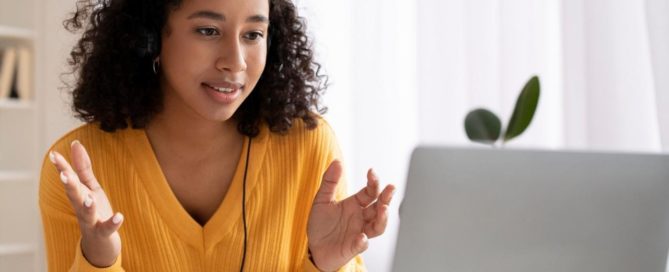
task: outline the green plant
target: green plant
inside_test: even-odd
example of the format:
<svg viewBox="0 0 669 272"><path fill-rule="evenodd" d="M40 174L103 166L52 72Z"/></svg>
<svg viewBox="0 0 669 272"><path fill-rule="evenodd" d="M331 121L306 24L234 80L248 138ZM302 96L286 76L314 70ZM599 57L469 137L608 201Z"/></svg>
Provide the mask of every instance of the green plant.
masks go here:
<svg viewBox="0 0 669 272"><path fill-rule="evenodd" d="M500 120L494 113L486 109L481 108L470 111L465 118L465 130L469 139L472 141L494 146L503 133L502 145L523 133L531 123L538 104L540 93L540 82L538 76L533 76L525 85L518 97L513 113L506 128L503 132Z"/></svg>

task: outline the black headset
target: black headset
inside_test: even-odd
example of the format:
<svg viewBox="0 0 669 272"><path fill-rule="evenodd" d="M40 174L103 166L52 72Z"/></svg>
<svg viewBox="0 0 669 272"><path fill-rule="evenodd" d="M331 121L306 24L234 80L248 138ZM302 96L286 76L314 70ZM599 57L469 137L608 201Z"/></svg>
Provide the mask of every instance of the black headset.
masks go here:
<svg viewBox="0 0 669 272"><path fill-rule="evenodd" d="M244 268L247 251L247 243L248 235L247 231L246 208L246 183L249 163L251 147L252 137L248 136L248 142L247 154L245 163L245 167L243 181L242 204L242 218L244 230L244 235L243 254L241 263L240 268L240 272L243 272Z"/></svg>
<svg viewBox="0 0 669 272"><path fill-rule="evenodd" d="M159 37L155 31L150 31L144 27L138 27L138 33L140 37L140 42L136 45L135 50L136 54L140 57L150 57L152 61L159 53L160 48Z"/></svg>

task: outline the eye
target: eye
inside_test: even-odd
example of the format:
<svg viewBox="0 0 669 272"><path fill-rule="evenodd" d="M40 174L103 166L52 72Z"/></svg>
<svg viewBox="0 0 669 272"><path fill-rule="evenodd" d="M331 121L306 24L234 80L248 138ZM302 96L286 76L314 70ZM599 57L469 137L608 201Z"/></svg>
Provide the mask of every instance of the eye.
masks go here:
<svg viewBox="0 0 669 272"><path fill-rule="evenodd" d="M196 32L204 36L210 36L217 35L219 34L217 29L212 27L206 27L202 28L198 28L197 27Z"/></svg>
<svg viewBox="0 0 669 272"><path fill-rule="evenodd" d="M264 37L264 34L261 32L251 32L245 35L246 40L247 39L253 41L255 41L259 39Z"/></svg>

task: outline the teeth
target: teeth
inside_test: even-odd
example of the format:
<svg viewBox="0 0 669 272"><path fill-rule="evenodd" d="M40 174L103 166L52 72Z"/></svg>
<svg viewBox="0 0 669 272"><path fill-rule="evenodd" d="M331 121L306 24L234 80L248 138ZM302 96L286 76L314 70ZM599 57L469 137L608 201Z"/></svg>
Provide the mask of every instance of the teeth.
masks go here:
<svg viewBox="0 0 669 272"><path fill-rule="evenodd" d="M220 92L227 93L231 93L235 90L234 89L230 88L224 88L222 87L220 88L208 85L210 87Z"/></svg>

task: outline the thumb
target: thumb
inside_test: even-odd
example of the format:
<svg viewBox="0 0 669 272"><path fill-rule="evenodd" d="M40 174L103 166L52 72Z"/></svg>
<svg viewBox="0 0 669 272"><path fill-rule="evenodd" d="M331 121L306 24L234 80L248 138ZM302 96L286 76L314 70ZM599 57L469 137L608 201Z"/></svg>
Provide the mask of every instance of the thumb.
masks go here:
<svg viewBox="0 0 669 272"><path fill-rule="evenodd" d="M368 237L363 233L357 235L354 241L352 252L356 255L363 253L369 246Z"/></svg>
<svg viewBox="0 0 669 272"><path fill-rule="evenodd" d="M323 175L320 187L316 195L314 200L314 204L330 203L335 201L335 195L336 187L339 181L343 171L341 163L339 160L334 160L330 165Z"/></svg>

